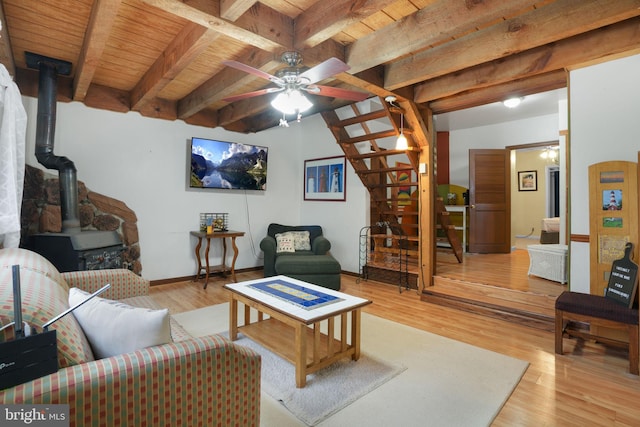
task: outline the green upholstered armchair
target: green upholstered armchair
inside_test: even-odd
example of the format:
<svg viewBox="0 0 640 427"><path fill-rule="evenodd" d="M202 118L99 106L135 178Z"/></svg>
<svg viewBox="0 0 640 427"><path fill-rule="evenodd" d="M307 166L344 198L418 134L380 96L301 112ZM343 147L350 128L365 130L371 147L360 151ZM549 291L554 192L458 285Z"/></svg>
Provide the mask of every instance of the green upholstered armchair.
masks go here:
<svg viewBox="0 0 640 427"><path fill-rule="evenodd" d="M267 236L262 239L260 246L264 253L264 276L269 277L277 275L284 275L336 290L340 290L340 277L341 267L339 263L329 252L331 245L330 241L323 235L322 227L317 225L301 226L289 226L273 223L268 226ZM309 234L309 246L304 249L296 249L291 252L278 252L278 247L276 235L306 230Z"/></svg>

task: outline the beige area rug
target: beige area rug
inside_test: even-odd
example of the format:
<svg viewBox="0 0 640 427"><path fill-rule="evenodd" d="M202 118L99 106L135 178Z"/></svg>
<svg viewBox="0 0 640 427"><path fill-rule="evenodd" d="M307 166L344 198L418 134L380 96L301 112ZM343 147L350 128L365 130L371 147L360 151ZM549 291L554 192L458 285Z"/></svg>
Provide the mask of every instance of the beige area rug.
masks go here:
<svg viewBox="0 0 640 427"><path fill-rule="evenodd" d="M308 386L301 391L294 388L293 366L263 348L258 350L263 356L263 389L261 407L261 426L278 427L314 425L330 427L341 426L357 427L362 426L489 426L517 385L528 366L528 362L523 361L363 313L362 326L362 358L357 362L345 362L317 373L318 379L308 376ZM372 381L364 386L364 395L344 397L339 407L320 415L316 409L304 415L291 413L279 399L273 397L270 382L264 375L270 371L276 372L276 376L290 378L289 393L310 393L314 382L328 381L338 388L344 374L331 371L362 363L363 371L369 370L368 362L384 366L383 381ZM174 315L175 319L194 336L228 332L228 304L221 304ZM311 393L303 396L308 401L322 401L322 395ZM245 338L236 342L244 341L253 346L258 345ZM291 370L279 374L279 370Z"/></svg>

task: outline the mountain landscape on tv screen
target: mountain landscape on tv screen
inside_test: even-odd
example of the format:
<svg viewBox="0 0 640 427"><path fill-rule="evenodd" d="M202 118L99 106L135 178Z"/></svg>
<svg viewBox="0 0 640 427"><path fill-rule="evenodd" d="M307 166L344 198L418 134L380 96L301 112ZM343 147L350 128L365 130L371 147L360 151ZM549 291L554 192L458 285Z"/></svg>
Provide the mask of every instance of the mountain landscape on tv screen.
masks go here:
<svg viewBox="0 0 640 427"><path fill-rule="evenodd" d="M257 147L253 147L250 152L235 152L217 163L206 158L202 155L192 151L191 158L191 187L206 188L216 188L262 190L266 190L267 164L267 150Z"/></svg>

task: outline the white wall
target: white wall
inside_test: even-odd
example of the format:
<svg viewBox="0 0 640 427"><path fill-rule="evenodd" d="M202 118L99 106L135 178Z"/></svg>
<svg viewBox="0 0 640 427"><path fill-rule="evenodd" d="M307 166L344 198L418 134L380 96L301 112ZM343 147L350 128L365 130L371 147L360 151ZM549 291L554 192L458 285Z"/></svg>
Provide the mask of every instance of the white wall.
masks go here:
<svg viewBox="0 0 640 427"><path fill-rule="evenodd" d="M343 270L359 273L359 234L362 227L368 225L369 200L367 191L349 163L347 161L346 176L346 201L303 201L300 212L300 224L319 224L323 226L324 234L332 243L331 253L340 261ZM344 155L344 154L319 114L303 121L300 132L300 137L302 157L299 163L304 165L304 160ZM303 199L303 170L298 179L297 194Z"/></svg>
<svg viewBox="0 0 640 427"><path fill-rule="evenodd" d="M589 202L588 167L592 164L614 160L637 161L637 154L640 149L639 137L640 133L640 85L638 79L640 72L640 54L572 71L570 75L570 114L569 118L571 165L571 194L570 198L571 214L571 234L589 235ZM590 288L589 259L589 243L571 242L570 289L574 291L589 293ZM632 236L634 242L638 236Z"/></svg>
<svg viewBox="0 0 640 427"><path fill-rule="evenodd" d="M237 239L240 254L235 268L247 268L262 265L262 252L258 246L269 223L298 224L320 223L333 244L332 252L341 262L344 270L357 272L357 231L363 225L362 216L368 209L363 205L362 187L349 166L347 180L347 202L302 202L302 168L304 159L341 154L340 149L319 115L305 118L299 123L292 123L290 128L276 128L249 135L190 125L180 121L168 121L142 117L137 113L118 113L88 108L80 103L58 103L54 153L72 159L78 171L78 178L91 190L122 201L137 214L143 278L155 280L195 275L194 239L189 235L189 231L198 229L200 212L228 212L230 229L247 232L244 237ZM188 142L192 136L267 146L269 150L267 191L217 190L188 190L187 185L189 151ZM29 119L27 134L27 164L43 169L34 156L37 107L37 98L22 97ZM221 250L212 244L211 263L219 264Z"/></svg>
<svg viewBox="0 0 640 427"><path fill-rule="evenodd" d="M503 149L508 146L512 146L552 141L557 141L559 137L558 121L558 114L549 115L539 116L524 120L516 120L501 123L453 131L450 132L449 140L450 160L450 183L469 188L469 149ZM540 198L544 199L544 186L540 185L546 177L544 168L538 170L539 191L532 194L518 195L517 184L517 169L521 169L516 163L516 154L512 151L511 160L511 194L515 195L512 199L512 214L511 239L513 244L516 235L529 236L532 226L535 230L534 235L540 235L540 221L543 216L542 214L537 215L535 220L530 217L526 220L519 214L521 207L513 205L527 198L527 203L533 199L540 205ZM561 152L560 165L563 165L563 156ZM539 211L544 212L544 206L539 206ZM528 165L524 170L530 170ZM560 173L564 173L562 166ZM563 190L561 196L565 195Z"/></svg>
<svg viewBox="0 0 640 427"><path fill-rule="evenodd" d="M547 193L547 167L554 164L550 161L541 158L540 155L543 150L539 149L532 150L519 150L515 151L515 162L513 162L511 196L511 231L514 236L522 236L539 237L541 233L541 225L542 219L546 217ZM529 170L537 171L537 191L518 191L518 171L531 171ZM538 242L532 241L532 244Z"/></svg>
<svg viewBox="0 0 640 427"><path fill-rule="evenodd" d="M453 131L450 132L450 183L469 188L469 149L501 149L509 146L558 140L558 114L540 116L525 120L518 120L491 125Z"/></svg>

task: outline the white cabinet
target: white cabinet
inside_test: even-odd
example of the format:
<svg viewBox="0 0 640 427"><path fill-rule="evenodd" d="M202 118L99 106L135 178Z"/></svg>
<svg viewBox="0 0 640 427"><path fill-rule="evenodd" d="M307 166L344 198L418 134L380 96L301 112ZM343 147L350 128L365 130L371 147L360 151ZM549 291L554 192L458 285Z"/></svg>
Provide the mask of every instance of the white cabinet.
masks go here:
<svg viewBox="0 0 640 427"><path fill-rule="evenodd" d="M462 246L463 252L466 252L467 246L467 242L468 226L467 217L468 205L445 205L446 211L454 213L461 213L462 221L460 225L456 225L455 228L457 230L462 230ZM450 216L451 223L456 222L452 220L452 216Z"/></svg>
<svg viewBox="0 0 640 427"><path fill-rule="evenodd" d="M530 265L528 275L534 275L563 284L567 282L567 276L566 267L568 246L559 244L536 244L527 246L530 259Z"/></svg>

